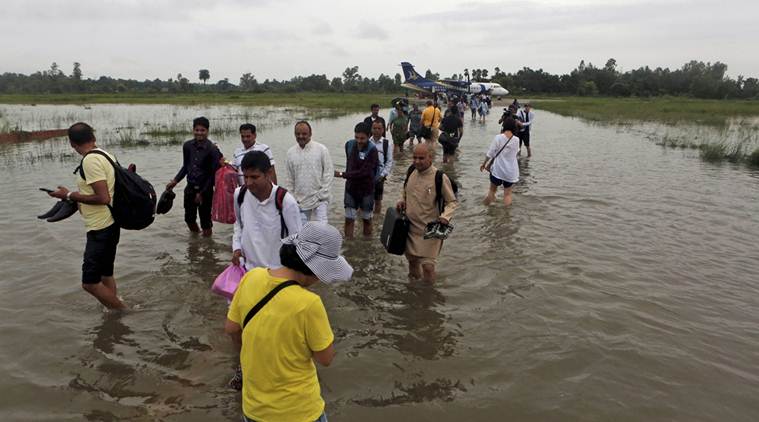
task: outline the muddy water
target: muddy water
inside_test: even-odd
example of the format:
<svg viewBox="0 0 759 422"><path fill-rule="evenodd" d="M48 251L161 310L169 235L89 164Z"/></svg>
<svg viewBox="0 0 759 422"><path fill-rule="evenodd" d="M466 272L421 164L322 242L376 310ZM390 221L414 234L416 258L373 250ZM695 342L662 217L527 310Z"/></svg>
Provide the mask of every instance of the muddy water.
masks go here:
<svg viewBox="0 0 759 422"><path fill-rule="evenodd" d="M479 205L488 180L478 170L478 164L497 127L495 115L485 124L467 122L458 161L444 168L462 183L462 206L455 219L456 229L442 251L439 282L431 287L407 282L403 258L386 255L376 239L346 242L345 254L356 269L354 281L330 288L318 287L335 330L338 354L332 366L319 371L330 421L434 420L531 421L755 421L759 412L759 249L759 174L742 166L703 164L694 150L667 150L644 138L634 128L593 126L538 110L533 137L535 157L521 161L522 177L511 210ZM191 236L183 229L181 204L144 232L123 232L116 265L121 296L137 309L122 316L107 314L78 285L84 234L77 217L53 225L34 218L52 204L37 188L71 184L77 159L63 140L0 147L4 185L0 193L0 260L3 274L0 284L0 420L103 421L130 420L201 421L239 419L239 396L225 387L234 361L231 345L221 331L226 302L208 292L212 279L229 262L231 227L217 224L212 240ZM141 173L160 186L178 170L180 154L177 142L140 136L141 126L182 125L201 113L224 125L238 124L243 117L262 124L258 140L272 146L279 166L292 140L290 121L315 114L304 110L100 105L87 109L69 106L32 107L0 106L3 116L29 130L81 120L91 121L98 130L99 142L125 162L136 162ZM314 121L314 139L328 145L337 164L345 162L341 146L362 114L328 118L321 114ZM329 222L341 225L342 183L334 186ZM410 159L401 157L385 192L392 199ZM125 126L151 144L125 147L118 137ZM233 132L213 137L229 154L239 141Z"/></svg>

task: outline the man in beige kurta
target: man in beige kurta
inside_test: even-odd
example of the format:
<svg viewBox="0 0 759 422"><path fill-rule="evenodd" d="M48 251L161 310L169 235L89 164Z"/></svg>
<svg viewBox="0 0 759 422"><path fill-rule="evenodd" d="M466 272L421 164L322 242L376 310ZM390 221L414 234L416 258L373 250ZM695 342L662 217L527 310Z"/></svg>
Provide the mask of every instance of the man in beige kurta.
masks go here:
<svg viewBox="0 0 759 422"><path fill-rule="evenodd" d="M433 282L435 278L435 271L436 259L440 252L443 241L439 239L424 239L423 235L428 223L439 221L444 224L448 224L458 204L448 177L444 174L441 192L443 198L444 208L441 214L436 200L435 177L437 170L432 164L432 150L427 144L420 144L414 149L413 158L415 169L410 175L402 193L401 199L396 206L400 210L405 210L410 225L405 254L409 264L409 277L414 278L421 278L427 282Z"/></svg>

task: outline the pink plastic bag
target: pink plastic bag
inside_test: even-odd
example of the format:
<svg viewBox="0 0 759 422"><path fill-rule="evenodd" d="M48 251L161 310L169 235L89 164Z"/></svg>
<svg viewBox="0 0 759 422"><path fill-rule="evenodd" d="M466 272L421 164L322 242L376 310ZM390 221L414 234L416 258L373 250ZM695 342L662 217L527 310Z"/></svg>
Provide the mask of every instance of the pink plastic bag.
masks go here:
<svg viewBox="0 0 759 422"><path fill-rule="evenodd" d="M245 274L245 269L241 266L230 264L224 271L217 276L211 288L212 292L225 297L231 300L242 278Z"/></svg>
<svg viewBox="0 0 759 422"><path fill-rule="evenodd" d="M226 165L218 170L215 175L215 190L212 205L212 220L220 223L231 224L235 223L234 194L235 189L239 186L239 176L235 168L230 165Z"/></svg>

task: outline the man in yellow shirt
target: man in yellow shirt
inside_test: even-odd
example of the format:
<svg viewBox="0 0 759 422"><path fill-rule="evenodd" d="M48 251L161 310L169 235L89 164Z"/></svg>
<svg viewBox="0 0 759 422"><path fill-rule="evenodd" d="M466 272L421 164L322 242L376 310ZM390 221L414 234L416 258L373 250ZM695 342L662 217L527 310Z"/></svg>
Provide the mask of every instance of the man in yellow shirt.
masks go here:
<svg viewBox="0 0 759 422"><path fill-rule="evenodd" d="M281 268L256 268L248 272L241 281L229 308L225 329L240 350L243 385L242 393L243 415L245 421L327 421L314 361L329 367L335 355L333 346L334 336L321 298L306 288L319 281L329 283L350 279L353 269L339 253L342 245L342 238L337 230L330 225L310 221L300 232L283 239L280 254Z"/></svg>
<svg viewBox="0 0 759 422"><path fill-rule="evenodd" d="M422 113L422 126L430 128L431 132L430 139L427 139L428 142L436 143L438 139L440 134L439 128L441 120L441 116L440 109L436 107L432 100L428 100L426 104L428 105Z"/></svg>
<svg viewBox="0 0 759 422"><path fill-rule="evenodd" d="M113 273L116 251L120 236L120 229L107 206L111 204L115 186L115 170L103 155L87 153L97 149L93 128L86 123L78 122L67 129L71 147L83 157L80 165L82 172L77 171L77 183L78 191L70 191L61 185L50 196L77 202L87 232L82 271L82 287L107 307L113 309L122 309L126 307L117 296L117 288ZM108 154L114 161L114 157Z"/></svg>

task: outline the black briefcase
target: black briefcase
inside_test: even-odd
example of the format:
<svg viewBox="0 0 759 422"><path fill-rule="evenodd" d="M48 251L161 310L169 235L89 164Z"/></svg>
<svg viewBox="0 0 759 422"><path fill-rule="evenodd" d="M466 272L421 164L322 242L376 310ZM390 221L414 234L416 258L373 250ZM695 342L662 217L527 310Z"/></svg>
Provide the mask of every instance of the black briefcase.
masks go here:
<svg viewBox="0 0 759 422"><path fill-rule="evenodd" d="M409 222L405 215L397 211L395 207L391 207L387 209L380 237L380 240L388 253L398 255L403 255L405 251L409 227Z"/></svg>

